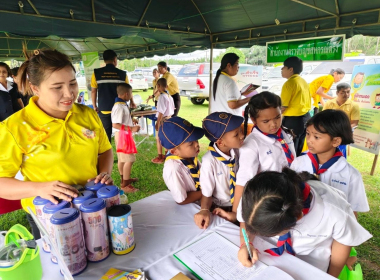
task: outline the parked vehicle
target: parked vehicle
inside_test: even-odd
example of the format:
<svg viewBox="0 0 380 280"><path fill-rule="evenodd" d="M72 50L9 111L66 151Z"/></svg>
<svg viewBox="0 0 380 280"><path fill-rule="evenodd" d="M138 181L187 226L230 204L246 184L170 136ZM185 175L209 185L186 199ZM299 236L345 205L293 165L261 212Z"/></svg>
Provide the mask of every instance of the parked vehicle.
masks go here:
<svg viewBox="0 0 380 280"><path fill-rule="evenodd" d="M189 98L193 104L198 105L203 104L205 100L209 101L210 71L210 63L193 63L184 65L178 74L177 79L179 86L181 96L185 96ZM261 85L262 79L262 66L256 66L245 64L240 64L239 70L238 74L234 78L238 85L239 89L243 88L246 84L251 83ZM215 77L216 73L220 66L220 63L213 63L213 69L212 76Z"/></svg>
<svg viewBox="0 0 380 280"><path fill-rule="evenodd" d="M148 83L146 78L144 77L142 73L127 73L128 77L131 87L132 85L133 90L140 90L147 91L148 87Z"/></svg>
<svg viewBox="0 0 380 280"><path fill-rule="evenodd" d="M362 64L380 64L380 56L354 56L352 57L348 57L344 58L344 61L360 61L364 63Z"/></svg>

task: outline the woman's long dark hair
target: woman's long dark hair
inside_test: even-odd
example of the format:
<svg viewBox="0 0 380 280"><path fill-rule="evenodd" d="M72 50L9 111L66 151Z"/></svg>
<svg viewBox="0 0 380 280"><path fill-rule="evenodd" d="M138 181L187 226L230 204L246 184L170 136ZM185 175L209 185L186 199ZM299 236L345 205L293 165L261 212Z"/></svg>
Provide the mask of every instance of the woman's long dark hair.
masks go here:
<svg viewBox="0 0 380 280"><path fill-rule="evenodd" d="M216 96L216 92L219 76L220 76L222 71L226 68L228 63L232 66L239 60L239 56L234 53L228 53L224 55L221 61L221 65L216 74L213 84L213 97L215 101Z"/></svg>
<svg viewBox="0 0 380 280"><path fill-rule="evenodd" d="M256 119L258 116L260 111L265 109L272 108L280 108L281 110L281 98L277 95L273 93L268 91L265 91L253 96L246 107L244 113L244 136L245 138L247 134L248 120L249 117ZM289 134L294 138L295 136L292 130L289 129L282 126L282 130L283 129L285 133Z"/></svg>

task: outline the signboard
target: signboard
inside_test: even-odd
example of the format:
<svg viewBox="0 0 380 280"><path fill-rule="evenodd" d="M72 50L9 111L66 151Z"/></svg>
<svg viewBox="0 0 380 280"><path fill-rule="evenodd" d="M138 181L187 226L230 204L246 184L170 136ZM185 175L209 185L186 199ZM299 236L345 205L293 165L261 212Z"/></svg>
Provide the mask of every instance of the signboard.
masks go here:
<svg viewBox="0 0 380 280"><path fill-rule="evenodd" d="M87 53L82 53L82 59L84 68L86 83L87 93L88 91L89 102L91 99L91 78L95 68L99 68L100 66L98 52L91 52Z"/></svg>
<svg viewBox="0 0 380 280"><path fill-rule="evenodd" d="M254 65L240 64L239 66L239 70L236 76L232 77L236 82L239 89L240 90L245 86L250 83L257 85L262 85L262 81L263 67L262 65Z"/></svg>
<svg viewBox="0 0 380 280"><path fill-rule="evenodd" d="M360 110L360 118L358 126L354 133L354 138L355 142L352 146L374 154L378 156L380 149L380 64L368 64L364 65L356 65L353 70L351 84L351 97L355 102L359 104Z"/></svg>
<svg viewBox="0 0 380 280"><path fill-rule="evenodd" d="M345 35L335 35L337 36L317 37L309 39L303 39L269 42L266 43L267 49L267 63L277 63L285 61L289 57L296 56L305 61L342 61L344 53L344 45Z"/></svg>

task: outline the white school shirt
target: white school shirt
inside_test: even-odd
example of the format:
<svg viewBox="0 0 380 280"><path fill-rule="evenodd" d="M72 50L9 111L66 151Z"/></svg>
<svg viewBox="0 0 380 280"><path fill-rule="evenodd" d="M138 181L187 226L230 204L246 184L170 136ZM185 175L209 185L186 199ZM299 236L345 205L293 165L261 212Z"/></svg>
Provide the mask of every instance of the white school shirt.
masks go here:
<svg viewBox="0 0 380 280"><path fill-rule="evenodd" d="M261 133L261 132L254 128L251 134L247 136L242 146L239 150L239 169L236 175L236 185L245 186L245 184L257 174L263 171L274 171L281 172L283 167L288 166L288 162L280 142ZM295 158L296 156L292 137L283 131L282 134L284 139L288 145L291 152Z"/></svg>
<svg viewBox="0 0 380 280"><path fill-rule="evenodd" d="M183 202L187 197L187 192L196 191L195 184L190 172L189 168L184 165L180 160L174 159L170 159L165 161L163 172L163 178L166 185L170 191L172 195L174 200L179 203ZM201 163L198 159L199 168L201 168Z"/></svg>
<svg viewBox="0 0 380 280"><path fill-rule="evenodd" d="M358 223L349 204L345 199L343 193L319 181L314 180L306 182L310 185L313 197L309 212L299 220L294 228L290 231L292 242L292 247L297 257L310 264L326 272L329 266L331 254L331 247L334 240L346 246L357 246L363 243L373 236ZM270 243L260 242L254 242L260 252L264 254L266 249L275 248L278 240L279 236L274 237L259 237ZM238 221L243 222L241 200L237 210L237 217Z"/></svg>
<svg viewBox="0 0 380 280"><path fill-rule="evenodd" d="M347 200L351 205L352 210L356 212L369 212L369 206L363 182L362 177L359 171L349 164L344 157L339 157L341 158L328 169L323 173L319 175L319 180L328 185L341 191L345 194ZM313 168L312 163L308 155L304 155L295 159L292 164L290 168L298 172L306 171L313 174Z"/></svg>
<svg viewBox="0 0 380 280"><path fill-rule="evenodd" d="M223 74L220 74L217 85L216 93L214 98L213 91L212 93L210 105L210 113L217 112L227 112L238 116L242 116L242 108L231 109L228 105L228 101L236 101L242 98L242 97L235 80L230 77Z"/></svg>
<svg viewBox="0 0 380 280"><path fill-rule="evenodd" d="M175 107L173 99L169 94L165 93L161 93L158 100L157 105L157 112L156 117L158 117L159 113L163 113L163 117L169 117L173 115Z"/></svg>
<svg viewBox="0 0 380 280"><path fill-rule="evenodd" d="M111 119L112 123L117 123L122 124L126 126L132 127L134 126L130 112L129 108L126 104L116 103L113 107L111 113ZM116 129L117 131L119 130L117 129Z"/></svg>
<svg viewBox="0 0 380 280"><path fill-rule="evenodd" d="M213 197L213 201L216 205L221 206L232 206L229 187L230 177L230 168L222 162L214 157L209 150L202 158L202 167L200 173L200 182L202 193L205 197ZM213 146L218 153L227 160L235 159L235 165L233 169L235 173L235 177L239 166L238 159L238 149L231 149L230 154L232 155L229 156L220 151L215 143Z"/></svg>

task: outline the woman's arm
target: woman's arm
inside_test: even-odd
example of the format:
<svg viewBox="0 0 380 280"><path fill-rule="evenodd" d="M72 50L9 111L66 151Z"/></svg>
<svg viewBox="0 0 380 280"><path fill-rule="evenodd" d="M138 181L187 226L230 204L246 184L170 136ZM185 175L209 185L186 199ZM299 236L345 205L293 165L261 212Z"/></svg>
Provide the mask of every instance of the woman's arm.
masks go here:
<svg viewBox="0 0 380 280"><path fill-rule="evenodd" d="M68 201L72 201L72 197L77 197L78 191L73 187L59 181L47 182L38 182L22 181L12 178L6 178L2 177L4 178L0 178L0 197L5 199L12 200L17 200L37 196L47 199L54 203L59 203L55 198L57 198Z"/></svg>
<svg viewBox="0 0 380 280"><path fill-rule="evenodd" d="M229 108L234 109L240 108L241 107L246 104L250 101L251 97L247 98L245 98L234 101L228 101L228 104Z"/></svg>
<svg viewBox="0 0 380 280"><path fill-rule="evenodd" d="M328 274L329 274L337 278L341 272L348 259L349 255L350 255L351 247L349 246L344 245L335 240L334 240L332 244L331 253L330 266L329 264Z"/></svg>
<svg viewBox="0 0 380 280"><path fill-rule="evenodd" d="M323 92L326 90L324 87L319 87L317 91L316 90L316 94L317 94L324 98L328 99L332 99L334 98L330 96Z"/></svg>
<svg viewBox="0 0 380 280"><path fill-rule="evenodd" d="M110 184L114 183L111 177L113 165L113 161L114 161L112 149L110 149L105 152L101 154L99 154L98 159L98 171L99 175L95 178L95 183L102 182L100 183L106 184Z"/></svg>

